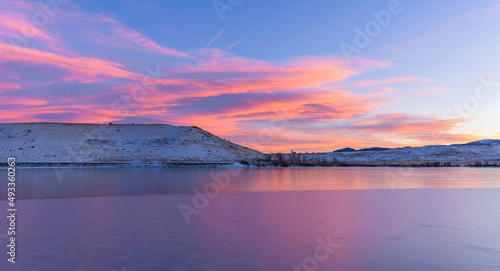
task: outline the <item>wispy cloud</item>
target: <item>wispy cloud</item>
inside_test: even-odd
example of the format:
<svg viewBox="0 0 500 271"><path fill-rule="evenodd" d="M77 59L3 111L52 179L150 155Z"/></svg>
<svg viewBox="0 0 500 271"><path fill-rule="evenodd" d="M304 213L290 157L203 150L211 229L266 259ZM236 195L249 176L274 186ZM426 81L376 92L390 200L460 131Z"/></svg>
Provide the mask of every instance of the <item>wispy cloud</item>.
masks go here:
<svg viewBox="0 0 500 271"><path fill-rule="evenodd" d="M489 16L496 16L500 15L500 3L496 3L489 7L473 11L439 23L435 24L428 28L428 30L410 37L402 42L395 44L382 46L391 51L403 54L410 54L413 49L428 43L447 34L468 24L475 20Z"/></svg>
<svg viewBox="0 0 500 271"><path fill-rule="evenodd" d="M222 28L216 36L212 38L204 48L206 49L207 48L222 34L225 29L225 28L226 27Z"/></svg>
<svg viewBox="0 0 500 271"><path fill-rule="evenodd" d="M63 82L68 82L72 81L82 83L87 83L105 80L111 78L120 78L137 79L141 78L140 76L122 69L123 65L118 63L95 58L77 57L72 57L64 56L48 52L0 43L0 63L22 63L31 66L48 67L54 67L62 69L62 73L46 81L59 80ZM39 71L44 72L41 68Z"/></svg>
<svg viewBox="0 0 500 271"><path fill-rule="evenodd" d="M21 88L21 85L20 85L16 83L4 82L0 82L0 93L5 91L12 90L16 90Z"/></svg>
<svg viewBox="0 0 500 271"><path fill-rule="evenodd" d="M65 47L63 43L51 34L45 31L44 29L34 26L28 15L8 10L0 10L0 36L2 37L3 43L25 46L36 41L36 44L43 47L54 51L58 51Z"/></svg>
<svg viewBox="0 0 500 271"><path fill-rule="evenodd" d="M162 46L148 37L143 34L138 32L117 20L108 16L102 15L96 15L95 20L100 23L106 24L110 27L110 31L107 33L99 33L92 37L94 40L104 44L113 44L118 45L124 42L130 42L134 44L138 45L143 48L155 52L167 55L180 57L191 58L191 56L184 52Z"/></svg>

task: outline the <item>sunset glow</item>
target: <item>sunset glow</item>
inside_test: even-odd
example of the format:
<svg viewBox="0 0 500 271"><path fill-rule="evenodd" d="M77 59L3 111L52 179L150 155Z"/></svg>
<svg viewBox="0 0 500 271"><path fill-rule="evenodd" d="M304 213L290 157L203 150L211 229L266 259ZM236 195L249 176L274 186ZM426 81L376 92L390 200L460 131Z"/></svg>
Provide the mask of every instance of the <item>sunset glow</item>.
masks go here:
<svg viewBox="0 0 500 271"><path fill-rule="evenodd" d="M230 141L263 151L329 151L345 147L387 147L458 143L500 136L498 123L500 95L500 53L498 31L500 23L500 6L497 1L461 2L444 1L453 5L448 14L435 14L429 6L417 1L401 1L403 10L362 49L350 58L345 57L339 45L343 42L354 45L355 27L361 28L374 19L370 12L385 9L388 1L358 1L348 4L335 1L277 1L270 4L265 1L244 1L221 19L210 1L164 1L110 1L100 6L84 1L52 1L49 7L35 1L0 0L0 122L151 123L197 126Z"/></svg>

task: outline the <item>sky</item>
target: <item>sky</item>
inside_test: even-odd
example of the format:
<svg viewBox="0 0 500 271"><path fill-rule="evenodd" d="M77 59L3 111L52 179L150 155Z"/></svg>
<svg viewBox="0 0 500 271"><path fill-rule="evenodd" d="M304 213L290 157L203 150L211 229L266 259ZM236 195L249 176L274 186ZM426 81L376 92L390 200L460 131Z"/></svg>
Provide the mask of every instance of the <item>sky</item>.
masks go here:
<svg viewBox="0 0 500 271"><path fill-rule="evenodd" d="M341 148L394 147L462 143L487 138L500 138L500 31L500 1L467 1L355 0L351 1L305 0L270 1L260 0L122 1L114 0L101 1L53 0L31 1L0 0L0 122L145 123L197 126L225 139L266 152L285 151L330 151Z"/></svg>

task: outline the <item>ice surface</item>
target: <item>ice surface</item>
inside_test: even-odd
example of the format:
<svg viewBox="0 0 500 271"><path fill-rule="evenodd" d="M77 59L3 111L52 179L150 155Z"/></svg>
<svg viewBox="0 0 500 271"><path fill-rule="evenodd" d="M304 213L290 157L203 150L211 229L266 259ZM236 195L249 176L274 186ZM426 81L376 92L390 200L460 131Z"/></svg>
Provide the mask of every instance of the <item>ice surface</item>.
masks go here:
<svg viewBox="0 0 500 271"><path fill-rule="evenodd" d="M313 257L320 238L331 237L336 247L326 260L318 262L317 270L500 270L500 189L485 189L432 189L305 191L222 194L210 200L209 205L191 218L193 223L186 224L178 209L179 203L192 204L193 194L179 194L22 200L18 200L18 257L15 265L0 260L0 270L212 270L292 270L292 265L302 265L308 257ZM1 219L0 229L6 229L6 221ZM6 236L2 235L0 240L5 246Z"/></svg>

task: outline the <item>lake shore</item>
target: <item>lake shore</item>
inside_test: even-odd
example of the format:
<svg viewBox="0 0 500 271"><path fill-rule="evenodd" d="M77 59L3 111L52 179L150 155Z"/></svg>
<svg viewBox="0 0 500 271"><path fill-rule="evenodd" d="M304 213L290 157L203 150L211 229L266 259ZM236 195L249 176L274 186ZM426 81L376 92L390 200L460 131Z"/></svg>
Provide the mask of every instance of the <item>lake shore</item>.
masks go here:
<svg viewBox="0 0 500 271"><path fill-rule="evenodd" d="M430 168L435 167L500 167L500 162L496 163L481 162L467 163L459 163L455 164L435 162L417 163L400 163L396 164L386 163L346 163L346 162L338 164L328 163L306 164L291 164L287 163L283 164L265 164L222 162L215 163L211 162L164 163L30 163L18 162L15 167L24 168L137 168L221 168L237 168L241 167L272 168L281 168L285 167L296 168L323 167L411 167L415 168L428 167ZM0 163L0 169L8 168L8 163Z"/></svg>

